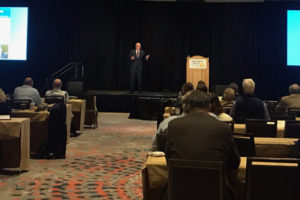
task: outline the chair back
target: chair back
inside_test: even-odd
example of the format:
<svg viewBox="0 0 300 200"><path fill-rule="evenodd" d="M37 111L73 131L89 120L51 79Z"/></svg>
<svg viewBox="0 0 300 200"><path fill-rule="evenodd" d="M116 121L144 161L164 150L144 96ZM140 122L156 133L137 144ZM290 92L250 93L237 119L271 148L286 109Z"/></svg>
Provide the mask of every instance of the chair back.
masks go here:
<svg viewBox="0 0 300 200"><path fill-rule="evenodd" d="M292 120L287 120L285 123L285 132L284 137L289 138L300 138L300 121Z"/></svg>
<svg viewBox="0 0 300 200"><path fill-rule="evenodd" d="M300 199L300 169L299 167L300 159L268 158L247 158L246 187L246 200L293 200Z"/></svg>
<svg viewBox="0 0 300 200"><path fill-rule="evenodd" d="M160 133L156 135L157 143L157 149L155 150L165 152L166 143L167 139L167 134Z"/></svg>
<svg viewBox="0 0 300 200"><path fill-rule="evenodd" d="M237 145L237 146L240 156L245 157L252 157L256 156L255 147L254 135L251 133L239 134L241 133L233 133L234 139Z"/></svg>
<svg viewBox="0 0 300 200"><path fill-rule="evenodd" d="M288 108L288 110L287 108L288 112L292 112L296 113L296 117L300 117L300 108Z"/></svg>
<svg viewBox="0 0 300 200"><path fill-rule="evenodd" d="M170 200L181 200L185 199L194 200L224 200L225 194L225 173L224 162L210 161L198 161L178 160L174 160L170 159L168 164L169 180L169 187L168 194Z"/></svg>
<svg viewBox="0 0 300 200"><path fill-rule="evenodd" d="M97 96L96 96L92 93L88 93L90 94L82 94L77 96L79 97L77 98L86 100L86 104L85 119L85 125L93 126L95 129L98 125L98 117L97 100Z"/></svg>
<svg viewBox="0 0 300 200"><path fill-rule="evenodd" d="M296 118L296 113L294 112L277 111L270 111L269 113L271 120L295 120Z"/></svg>
<svg viewBox="0 0 300 200"><path fill-rule="evenodd" d="M1 102L0 105L0 115L10 115L11 113L11 100L7 99L5 102Z"/></svg>
<svg viewBox="0 0 300 200"><path fill-rule="evenodd" d="M65 97L61 95L52 95L50 96L45 96L45 103L50 104L65 104Z"/></svg>
<svg viewBox="0 0 300 200"><path fill-rule="evenodd" d="M276 107L278 103L278 101L275 101L267 100L265 101L264 101L266 105L269 112L271 111L275 111L276 109Z"/></svg>
<svg viewBox="0 0 300 200"><path fill-rule="evenodd" d="M30 108L31 100L29 99L15 99L13 100L13 104L12 108L15 109L19 109L23 110L28 109Z"/></svg>
<svg viewBox="0 0 300 200"><path fill-rule="evenodd" d="M253 133L254 135L254 137L277 137L277 121L273 120L269 120L251 119L247 119L246 122L246 132L249 133Z"/></svg>

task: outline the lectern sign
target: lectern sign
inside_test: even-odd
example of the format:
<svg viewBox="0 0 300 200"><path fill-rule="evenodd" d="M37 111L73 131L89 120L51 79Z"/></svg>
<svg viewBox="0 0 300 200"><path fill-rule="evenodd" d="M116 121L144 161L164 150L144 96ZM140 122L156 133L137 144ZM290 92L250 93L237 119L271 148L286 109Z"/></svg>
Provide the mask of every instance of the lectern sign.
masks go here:
<svg viewBox="0 0 300 200"><path fill-rule="evenodd" d="M205 69L207 68L206 63L207 62L206 59L190 59L189 62L189 68L194 69Z"/></svg>

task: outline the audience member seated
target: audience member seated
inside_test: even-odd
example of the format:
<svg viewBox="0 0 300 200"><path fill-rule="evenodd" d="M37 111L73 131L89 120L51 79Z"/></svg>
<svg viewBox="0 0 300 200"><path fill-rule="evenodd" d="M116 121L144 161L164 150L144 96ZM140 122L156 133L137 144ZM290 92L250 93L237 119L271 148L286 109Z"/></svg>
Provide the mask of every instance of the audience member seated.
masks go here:
<svg viewBox="0 0 300 200"><path fill-rule="evenodd" d="M235 93L234 97L235 99L240 96L239 91L239 87L237 83L233 82L231 84L230 83L228 87L233 89Z"/></svg>
<svg viewBox="0 0 300 200"><path fill-rule="evenodd" d="M224 110L223 106L222 106L218 97L217 94L211 93L211 113L215 114L220 121L231 121L233 120L231 116L225 113Z"/></svg>
<svg viewBox="0 0 300 200"><path fill-rule="evenodd" d="M181 95L184 96L187 92L195 90L194 89L194 87L192 83L188 82L184 84L183 84L181 88Z"/></svg>
<svg viewBox="0 0 300 200"><path fill-rule="evenodd" d="M0 115L5 115L9 114L9 106L6 102L6 96L2 89L0 87Z"/></svg>
<svg viewBox="0 0 300 200"><path fill-rule="evenodd" d="M2 103L6 101L6 96L3 90L0 88L0 103Z"/></svg>
<svg viewBox="0 0 300 200"><path fill-rule="evenodd" d="M226 107L231 108L234 102L235 96L235 91L231 88L226 88L224 91L223 96L221 101L221 105L224 107Z"/></svg>
<svg viewBox="0 0 300 200"><path fill-rule="evenodd" d="M207 93L208 93L208 87L207 87L205 82L203 81L199 81L197 84L197 86L196 90L201 91Z"/></svg>
<svg viewBox="0 0 300 200"><path fill-rule="evenodd" d="M166 150L166 160L172 159L199 160L224 161L226 164L229 180L234 179L236 170L238 169L240 161L240 157L229 125L218 120L209 115L210 103L210 96L206 93L198 91L194 91L188 96L186 101L190 108L190 113L180 118L174 119L169 123ZM230 196L236 197L236 192L233 191L231 185L231 181L226 180L227 192L231 194ZM233 200L237 198L229 198Z"/></svg>
<svg viewBox="0 0 300 200"><path fill-rule="evenodd" d="M180 90L178 97L179 102L182 102L182 99L185 94L190 91L193 91L194 89L194 85L192 83L188 82L186 83L184 83L181 88L181 92Z"/></svg>
<svg viewBox="0 0 300 200"><path fill-rule="evenodd" d="M62 91L61 89L62 85L62 81L59 79L55 79L53 82L53 88L52 90L48 90L45 95L46 96L63 96L65 98L65 102L68 102L69 100L69 96L67 92L66 91Z"/></svg>
<svg viewBox="0 0 300 200"><path fill-rule="evenodd" d="M14 93L14 99L19 100L28 99L32 100L30 101L36 105L34 106L39 106L42 102L41 98L37 89L33 88L33 82L32 78L28 77L24 80L23 86L22 86L15 88Z"/></svg>
<svg viewBox="0 0 300 200"><path fill-rule="evenodd" d="M189 107L187 106L186 105L186 101L187 97L191 94L193 90L191 90L186 93L185 94L182 99L182 105L183 113L180 115L174 115L167 118L162 121L159 126L156 133L152 138L152 147L154 150L157 145L157 139L156 135L159 134L167 134L168 130L168 126L169 122L170 122L175 119L181 117L185 116L189 111Z"/></svg>
<svg viewBox="0 0 300 200"><path fill-rule="evenodd" d="M282 97L278 105L277 106L277 110L282 111L284 111L289 108L300 108L300 86L297 84L292 84L289 88L289 92L290 94L291 95Z"/></svg>
<svg viewBox="0 0 300 200"><path fill-rule="evenodd" d="M251 79L244 79L242 84L243 88L243 95L242 95L236 99L235 103L234 103L230 114L236 123L245 123L246 119L261 119L270 120L269 114L265 103L254 95L255 87L255 82Z"/></svg>

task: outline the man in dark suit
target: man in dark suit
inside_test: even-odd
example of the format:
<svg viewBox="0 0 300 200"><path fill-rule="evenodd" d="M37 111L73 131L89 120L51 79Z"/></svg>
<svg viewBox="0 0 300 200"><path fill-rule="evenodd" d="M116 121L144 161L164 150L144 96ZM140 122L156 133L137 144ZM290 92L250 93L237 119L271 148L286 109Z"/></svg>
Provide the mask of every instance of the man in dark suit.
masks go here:
<svg viewBox="0 0 300 200"><path fill-rule="evenodd" d="M230 180L234 178L235 173L239 166L240 162L240 158L230 127L226 124L209 115L210 102L210 98L208 94L200 91L194 91L186 99L187 103L190 108L190 113L183 117L172 120L168 126L168 132L166 148L166 159L202 160L213 161L224 161L228 172L228 177ZM231 197L237 197L237 195L231 186L229 180L227 183L227 195Z"/></svg>
<svg viewBox="0 0 300 200"><path fill-rule="evenodd" d="M142 75L143 61L149 59L150 55L145 55L145 53L142 49L141 51L141 43L136 43L135 48L136 49L131 50L129 56L130 62L131 60L130 73L130 90L132 94L135 89L135 86L136 80L137 78L138 88L138 89L141 93L142 85Z"/></svg>
<svg viewBox="0 0 300 200"><path fill-rule="evenodd" d="M248 119L261 119L270 120L270 119L267 107L265 103L254 95L255 87L255 83L252 79L248 78L249 79L244 79L242 84L243 88L243 94L237 98L232 107L230 114L236 123L244 123Z"/></svg>

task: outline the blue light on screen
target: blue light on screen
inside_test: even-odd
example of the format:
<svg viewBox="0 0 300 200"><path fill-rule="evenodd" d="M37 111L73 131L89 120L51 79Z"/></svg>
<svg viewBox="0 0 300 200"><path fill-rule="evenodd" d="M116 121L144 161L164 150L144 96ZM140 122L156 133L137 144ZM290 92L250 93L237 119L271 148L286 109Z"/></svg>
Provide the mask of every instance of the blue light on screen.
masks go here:
<svg viewBox="0 0 300 200"><path fill-rule="evenodd" d="M300 10L288 10L287 13L287 65L290 66L300 66Z"/></svg>
<svg viewBox="0 0 300 200"><path fill-rule="evenodd" d="M27 40L28 18L28 7L0 7L0 60L27 60Z"/></svg>

